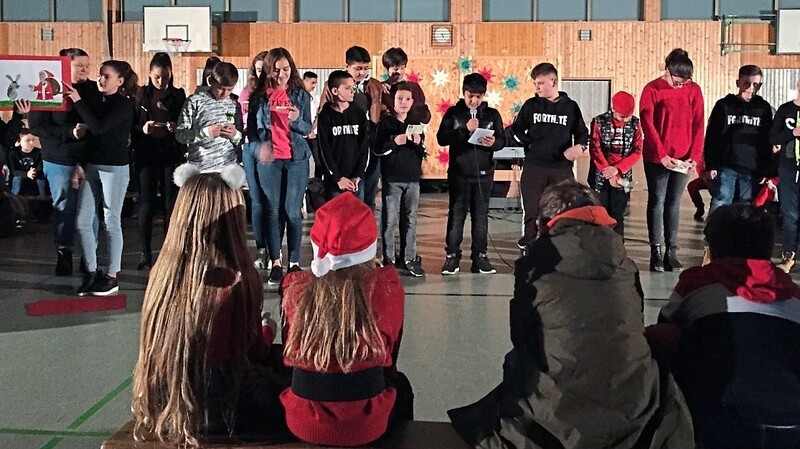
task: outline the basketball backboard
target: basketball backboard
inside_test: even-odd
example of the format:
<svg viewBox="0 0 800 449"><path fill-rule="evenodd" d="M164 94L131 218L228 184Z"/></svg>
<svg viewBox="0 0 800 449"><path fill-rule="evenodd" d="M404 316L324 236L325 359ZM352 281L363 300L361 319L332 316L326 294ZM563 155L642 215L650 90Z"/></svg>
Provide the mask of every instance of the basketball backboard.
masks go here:
<svg viewBox="0 0 800 449"><path fill-rule="evenodd" d="M182 52L212 52L211 33L211 7L155 7L145 6L144 10L143 35L143 51L148 52L167 51L164 39L180 39L184 41L191 41Z"/></svg>

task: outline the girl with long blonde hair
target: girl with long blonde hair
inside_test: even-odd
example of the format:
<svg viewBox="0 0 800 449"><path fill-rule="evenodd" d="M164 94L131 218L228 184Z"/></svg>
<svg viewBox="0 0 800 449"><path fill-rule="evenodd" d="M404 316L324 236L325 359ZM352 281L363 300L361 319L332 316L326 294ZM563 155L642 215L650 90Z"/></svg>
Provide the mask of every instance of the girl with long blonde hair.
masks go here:
<svg viewBox="0 0 800 449"><path fill-rule="evenodd" d="M245 204L241 189L244 179L243 169L233 164L219 173L200 174L196 167L186 163L176 170L175 183L181 185L168 232L159 257L153 267L145 294L142 312L139 356L133 377L134 437L140 441L154 438L174 444L196 447L204 434L231 433L236 427L237 409L241 408L243 399L252 395L241 391L254 366L250 362L265 357L275 333L261 325L262 281L251 261L246 242ZM276 394L274 404L279 409Z"/></svg>
<svg viewBox="0 0 800 449"><path fill-rule="evenodd" d="M386 432L390 422L413 418L413 396L409 382L396 368L404 315L404 290L394 266L381 267L376 261L377 227L371 209L349 191L330 201L318 210L310 234L314 255L311 270L288 273L282 284L284 363L293 368L291 387L280 394L285 410L288 429L299 439L316 444L332 446L359 446L375 441Z"/></svg>

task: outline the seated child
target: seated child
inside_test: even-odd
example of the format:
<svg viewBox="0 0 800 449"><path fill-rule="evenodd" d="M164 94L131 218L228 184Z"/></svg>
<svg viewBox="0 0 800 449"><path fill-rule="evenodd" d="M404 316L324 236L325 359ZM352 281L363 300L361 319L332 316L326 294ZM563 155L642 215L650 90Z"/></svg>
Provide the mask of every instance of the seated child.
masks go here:
<svg viewBox="0 0 800 449"><path fill-rule="evenodd" d="M11 193L17 195L46 195L46 184L44 176L41 149L35 146L35 138L28 129L22 128L19 134L19 146L14 148L9 152L8 159L8 165L11 176Z"/></svg>
<svg viewBox="0 0 800 449"><path fill-rule="evenodd" d="M375 258L377 250L377 228L371 209L350 192L344 192L318 209L310 233L313 255L311 270L288 273L282 282L283 334L285 364L293 368L292 385L281 394L289 430L302 441L328 446L357 446L367 444L381 437L393 421L413 419L413 396L409 382L396 368L404 315L404 290L394 266L381 267Z"/></svg>
<svg viewBox="0 0 800 449"><path fill-rule="evenodd" d="M392 114L382 118L378 125L373 150L380 159L382 179L382 201L381 222L384 265L395 264L412 276L421 277L426 274L421 265L421 259L416 252L416 232L417 212L420 190L421 164L427 153L424 144L424 134L407 134L408 125L420 125L409 116L414 104L411 83L401 82L391 86L391 94L394 99ZM400 236L400 252L395 260L395 229L399 226Z"/></svg>
<svg viewBox="0 0 800 449"><path fill-rule="evenodd" d="M622 237L613 231L614 221L602 206L593 190L572 179L545 188L539 204L539 236L515 266L515 293L510 305L510 331L513 350L506 355L502 384L475 404L449 411L455 429L467 443L476 448L667 448L684 449L694 447L692 428L687 408L673 380L653 359L643 333L642 292L635 263L626 254Z"/></svg>
<svg viewBox="0 0 800 449"><path fill-rule="evenodd" d="M659 324L647 328L647 336L655 350L668 360L691 411L698 447L713 449L740 449L800 448L800 290L789 276L770 261L775 238L774 221L768 211L751 205L735 204L717 208L709 217L705 230L711 258L709 265L691 268L683 272L668 303L661 309Z"/></svg>
<svg viewBox="0 0 800 449"><path fill-rule="evenodd" d="M269 371L254 362L266 360L276 330L262 325L261 310L263 296L261 278L251 261L246 240L245 204L241 188L244 182L244 171L235 164L224 168L221 173L200 174L196 166L185 164L176 169L175 182L180 188L168 231L160 255L151 271L142 309L139 357L133 376L133 392L134 436L138 441L156 439L181 446L197 447L201 438L210 434L228 435L249 422L258 421L261 432L279 427L282 420L282 412L278 398L280 387L270 380Z"/></svg>

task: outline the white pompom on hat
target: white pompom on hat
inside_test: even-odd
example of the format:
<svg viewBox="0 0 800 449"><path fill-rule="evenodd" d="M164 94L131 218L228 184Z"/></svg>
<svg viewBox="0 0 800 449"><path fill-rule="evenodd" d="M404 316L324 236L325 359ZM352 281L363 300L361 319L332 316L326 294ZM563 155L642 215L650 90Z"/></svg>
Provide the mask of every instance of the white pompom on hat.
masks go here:
<svg viewBox="0 0 800 449"><path fill-rule="evenodd" d="M367 262L375 258L377 251L377 225L371 209L362 201L350 192L346 192L333 199L317 210L310 234L314 258L311 264L311 270L315 276L319 277L323 276L329 272Z"/></svg>

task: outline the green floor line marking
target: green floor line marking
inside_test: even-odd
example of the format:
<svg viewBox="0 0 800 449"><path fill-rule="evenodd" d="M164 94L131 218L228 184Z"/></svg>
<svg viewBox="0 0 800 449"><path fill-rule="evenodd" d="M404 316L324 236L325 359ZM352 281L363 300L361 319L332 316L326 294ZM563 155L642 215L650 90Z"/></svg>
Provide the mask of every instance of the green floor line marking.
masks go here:
<svg viewBox="0 0 800 449"><path fill-rule="evenodd" d="M132 381L130 376L119 385L104 396L85 412L81 415L69 425L67 426L67 430L74 430L89 419L121 392L131 385ZM56 446L63 440L64 436L57 436L46 443L39 449L52 449Z"/></svg>
<svg viewBox="0 0 800 449"><path fill-rule="evenodd" d="M36 429L10 428L0 428L0 435L15 435L38 436L78 437L108 437L112 435L114 431L88 431L66 430Z"/></svg>

